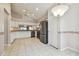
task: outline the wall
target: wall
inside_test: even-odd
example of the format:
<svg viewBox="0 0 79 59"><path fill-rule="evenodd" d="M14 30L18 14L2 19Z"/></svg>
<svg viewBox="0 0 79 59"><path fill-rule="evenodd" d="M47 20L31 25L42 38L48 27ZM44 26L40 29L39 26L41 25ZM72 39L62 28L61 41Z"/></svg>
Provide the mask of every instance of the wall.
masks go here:
<svg viewBox="0 0 79 59"><path fill-rule="evenodd" d="M69 6L69 11L62 17L61 17L60 21L61 19L61 25L60 23L61 29L60 28L61 32L65 32L63 31L67 32L71 31L71 33L61 33L62 47L62 49L68 47L69 47L75 50L79 51L79 4L68 4Z"/></svg>
<svg viewBox="0 0 79 59"><path fill-rule="evenodd" d="M4 8L8 11L9 15L8 17L10 18L8 20L12 19L11 18L11 11L10 4L6 3L0 3L0 32L3 32L4 33ZM3 53L4 49L4 34L1 35L0 36L0 55Z"/></svg>
<svg viewBox="0 0 79 59"><path fill-rule="evenodd" d="M8 34L9 32L8 37L8 44L10 40L10 26L11 14L11 7L10 3L0 3L0 8L5 8L9 14L8 17Z"/></svg>
<svg viewBox="0 0 79 59"><path fill-rule="evenodd" d="M59 22L61 23L59 25L60 26L60 31L59 32L60 32L60 38L59 35L57 36L57 34L59 34L59 33L56 32L57 31L57 25L56 25L58 21L56 21L56 18L51 13L50 9L48 13L48 23L50 24L48 26L49 26L49 44L51 44L54 45L56 47L56 45L60 43L60 47L62 51L63 49L69 48L76 51L79 52L79 4L65 4L69 6L69 10L62 17L60 17ZM58 43L57 39L60 39ZM58 37L58 38L55 37ZM57 34L56 34L57 33Z"/></svg>
<svg viewBox="0 0 79 59"><path fill-rule="evenodd" d="M6 3L0 3L0 9L4 8L8 11L10 15L9 16L9 20L11 17L11 11L10 4ZM0 20L2 24L4 24L2 20ZM5 27L3 26L5 25L1 26L0 27ZM5 30L3 29L4 30L0 30L1 31ZM1 12L2 12L2 11L1 10Z"/></svg>
<svg viewBox="0 0 79 59"><path fill-rule="evenodd" d="M9 3L0 3L0 8L5 8L11 15L11 8Z"/></svg>
<svg viewBox="0 0 79 59"><path fill-rule="evenodd" d="M58 40L59 42L58 35L58 19L56 17L55 18L51 12L51 10L49 10L48 13L48 43L53 46L57 48L59 48L59 45Z"/></svg>
<svg viewBox="0 0 79 59"><path fill-rule="evenodd" d="M78 12L79 8L78 9L79 5L79 4L69 4L69 9L67 13L64 13L66 14L61 17L61 31L79 31L79 25L78 20L79 22L78 18L79 20L79 10Z"/></svg>
<svg viewBox="0 0 79 59"><path fill-rule="evenodd" d="M0 33L4 33L4 18L2 17L5 17L1 14L3 14L3 8L0 8ZM4 48L4 34L0 34L0 56L3 52Z"/></svg>

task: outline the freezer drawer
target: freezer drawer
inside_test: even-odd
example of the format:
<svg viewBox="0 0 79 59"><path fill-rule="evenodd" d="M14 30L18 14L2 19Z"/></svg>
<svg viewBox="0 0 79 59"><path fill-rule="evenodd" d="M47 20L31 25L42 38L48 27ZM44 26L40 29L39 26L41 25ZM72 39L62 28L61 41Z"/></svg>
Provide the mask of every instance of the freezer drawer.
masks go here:
<svg viewBox="0 0 79 59"><path fill-rule="evenodd" d="M40 41L45 44L49 43L48 42L48 40L46 35L40 35Z"/></svg>

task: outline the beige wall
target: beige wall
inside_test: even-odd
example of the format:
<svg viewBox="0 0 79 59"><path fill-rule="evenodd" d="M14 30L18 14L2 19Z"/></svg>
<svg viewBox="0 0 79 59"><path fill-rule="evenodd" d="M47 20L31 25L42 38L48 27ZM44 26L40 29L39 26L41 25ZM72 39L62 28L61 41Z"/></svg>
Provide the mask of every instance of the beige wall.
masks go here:
<svg viewBox="0 0 79 59"><path fill-rule="evenodd" d="M6 3L0 3L0 32L4 32L4 7L6 9L9 14L8 19L9 21L11 18L11 9L10 4ZM1 35L0 36L0 54L1 56L4 50L4 34L3 34Z"/></svg>

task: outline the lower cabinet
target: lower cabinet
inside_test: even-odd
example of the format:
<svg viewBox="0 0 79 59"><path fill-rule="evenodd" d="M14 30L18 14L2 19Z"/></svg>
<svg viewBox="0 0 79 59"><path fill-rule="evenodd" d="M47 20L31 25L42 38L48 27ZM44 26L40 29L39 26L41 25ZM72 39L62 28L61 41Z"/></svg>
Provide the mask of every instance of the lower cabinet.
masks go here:
<svg viewBox="0 0 79 59"><path fill-rule="evenodd" d="M17 38L26 38L31 37L31 31L20 31L16 32L11 32L11 33L10 39L11 37L10 42L11 43Z"/></svg>
<svg viewBox="0 0 79 59"><path fill-rule="evenodd" d="M31 31L31 37L35 37L35 31Z"/></svg>

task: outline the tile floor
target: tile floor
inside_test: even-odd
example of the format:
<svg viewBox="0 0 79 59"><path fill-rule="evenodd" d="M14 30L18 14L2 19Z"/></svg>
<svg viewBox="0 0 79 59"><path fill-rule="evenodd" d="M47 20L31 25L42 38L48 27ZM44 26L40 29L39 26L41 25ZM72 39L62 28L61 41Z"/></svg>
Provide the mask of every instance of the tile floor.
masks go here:
<svg viewBox="0 0 79 59"><path fill-rule="evenodd" d="M26 39L16 39L14 43L9 47L6 48L4 54L2 55L7 56L78 56L79 54L79 53L77 53L68 49L69 50L62 51L62 52L48 45L44 44L39 41L39 39L35 38L28 38Z"/></svg>

